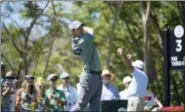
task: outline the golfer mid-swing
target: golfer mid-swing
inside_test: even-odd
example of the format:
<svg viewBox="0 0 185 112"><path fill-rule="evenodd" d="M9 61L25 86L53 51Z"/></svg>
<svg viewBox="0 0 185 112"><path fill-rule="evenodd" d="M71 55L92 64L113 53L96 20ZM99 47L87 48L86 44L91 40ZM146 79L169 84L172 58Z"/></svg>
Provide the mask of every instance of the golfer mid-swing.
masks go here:
<svg viewBox="0 0 185 112"><path fill-rule="evenodd" d="M80 78L80 90L78 98L76 104L72 107L71 111L83 111L83 109L87 106L88 102L90 107L89 109L92 111L100 111L100 101L102 90L102 85L101 72L100 61L98 53L96 48L94 44L93 43L94 36L84 30L84 24L83 24L79 21L73 21L69 26L69 28L72 32L73 37L72 42L72 47L74 54L80 56L80 57L83 62L84 66L84 70Z"/></svg>

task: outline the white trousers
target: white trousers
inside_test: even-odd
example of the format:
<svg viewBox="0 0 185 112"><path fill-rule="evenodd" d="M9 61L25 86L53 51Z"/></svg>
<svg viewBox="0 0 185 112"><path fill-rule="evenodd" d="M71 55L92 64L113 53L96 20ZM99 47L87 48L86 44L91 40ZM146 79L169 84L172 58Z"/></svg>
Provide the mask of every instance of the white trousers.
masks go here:
<svg viewBox="0 0 185 112"><path fill-rule="evenodd" d="M128 102L127 111L144 111L144 98L142 97L130 97L132 98L128 98Z"/></svg>

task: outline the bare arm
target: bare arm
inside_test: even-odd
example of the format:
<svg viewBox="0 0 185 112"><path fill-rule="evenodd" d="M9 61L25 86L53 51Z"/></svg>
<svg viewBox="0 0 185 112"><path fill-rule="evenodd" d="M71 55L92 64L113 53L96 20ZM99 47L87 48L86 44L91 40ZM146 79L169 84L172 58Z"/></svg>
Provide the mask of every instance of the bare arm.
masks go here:
<svg viewBox="0 0 185 112"><path fill-rule="evenodd" d="M11 89L12 88L8 87L2 92L2 96L6 96L9 95L10 91L11 93Z"/></svg>
<svg viewBox="0 0 185 112"><path fill-rule="evenodd" d="M20 107L19 106L21 102L21 91L23 90L19 89L17 92L16 97L16 107Z"/></svg>
<svg viewBox="0 0 185 112"><path fill-rule="evenodd" d="M163 106L161 102L156 98L155 99L156 104L159 106L159 109L163 108Z"/></svg>
<svg viewBox="0 0 185 112"><path fill-rule="evenodd" d="M117 52L122 58L123 62L127 65L129 72L133 72L134 68L133 69L131 58L133 57L131 55L121 48L118 48Z"/></svg>

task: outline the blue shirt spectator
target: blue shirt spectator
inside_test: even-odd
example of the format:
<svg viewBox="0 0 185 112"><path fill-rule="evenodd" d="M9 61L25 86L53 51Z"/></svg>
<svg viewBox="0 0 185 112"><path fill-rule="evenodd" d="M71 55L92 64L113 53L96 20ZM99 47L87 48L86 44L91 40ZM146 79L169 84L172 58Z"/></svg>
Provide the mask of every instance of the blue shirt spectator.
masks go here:
<svg viewBox="0 0 185 112"><path fill-rule="evenodd" d="M111 81L113 77L113 73L112 73L108 70L104 70L102 73L103 83L103 87L102 91L101 100L116 100L120 99L119 93L117 87L112 84L111 85Z"/></svg>
<svg viewBox="0 0 185 112"><path fill-rule="evenodd" d="M102 93L101 100L116 100L120 99L119 93L117 88L113 85L112 84L106 85L104 83Z"/></svg>

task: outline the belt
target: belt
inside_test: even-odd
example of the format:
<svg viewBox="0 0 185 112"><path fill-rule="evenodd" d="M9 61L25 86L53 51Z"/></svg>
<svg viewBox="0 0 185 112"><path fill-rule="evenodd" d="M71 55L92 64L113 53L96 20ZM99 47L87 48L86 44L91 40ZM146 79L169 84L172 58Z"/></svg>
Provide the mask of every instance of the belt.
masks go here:
<svg viewBox="0 0 185 112"><path fill-rule="evenodd" d="M102 71L97 71L89 70L85 69L86 72L89 73L97 75L101 75Z"/></svg>

